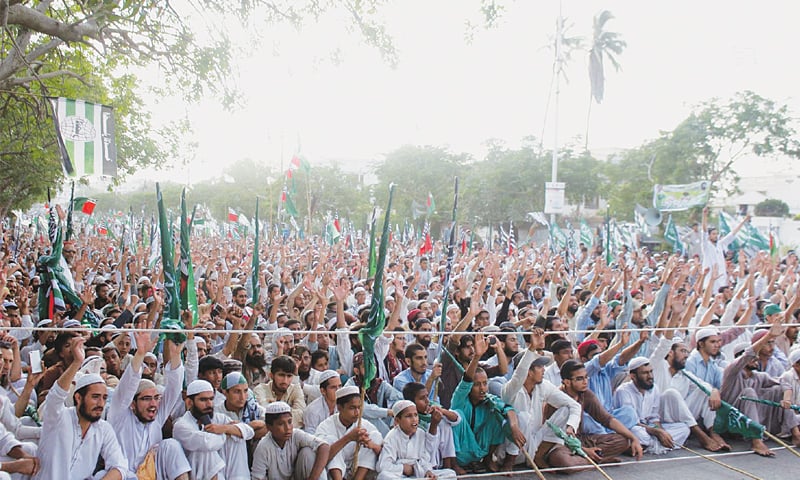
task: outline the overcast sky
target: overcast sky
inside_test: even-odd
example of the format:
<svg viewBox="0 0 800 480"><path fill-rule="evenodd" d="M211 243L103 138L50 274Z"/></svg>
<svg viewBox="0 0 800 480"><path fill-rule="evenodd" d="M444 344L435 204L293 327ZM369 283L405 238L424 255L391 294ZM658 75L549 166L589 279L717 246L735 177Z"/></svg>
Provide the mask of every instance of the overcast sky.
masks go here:
<svg viewBox="0 0 800 480"><path fill-rule="evenodd" d="M340 16L332 15L298 33L284 26L264 32L261 42L240 59L238 83L243 95L243 108L229 114L212 100L191 107L176 100L160 100L154 107L154 115L166 119L188 114L194 123L198 151L191 168L143 174L149 178L196 181L216 175L226 165L245 157L279 166L282 148L285 164L298 145L312 164L340 160L351 170L366 168L366 163L403 144L439 144L481 158L485 139L500 138L515 146L525 135L541 136L544 127L545 146L554 145L554 105L544 126L545 109L551 78L552 54L545 46L554 32L559 2L507 1L506 13L496 29L476 31L472 44L465 42L465 21L478 19L478 2L405 0L392 3L381 11L401 58L395 70L383 62L375 50L362 44L356 34L345 34ZM795 92L800 84L800 71L795 64L800 37L796 22L800 12L797 2L690 1L655 2L609 1L563 1L563 13L573 25L570 34L591 38L592 15L605 8L617 17L606 25L609 30L620 32L629 45L619 59L624 70L617 73L607 64L605 102L593 106L589 146L596 152L637 146L678 124L696 103L714 97L727 97L746 88L791 106L793 113L800 112ZM584 133L589 94L586 53L578 52L567 67L569 84L562 83L559 112L559 143L567 142ZM330 52L341 50L339 65L329 62ZM743 173L754 171L745 164Z"/></svg>

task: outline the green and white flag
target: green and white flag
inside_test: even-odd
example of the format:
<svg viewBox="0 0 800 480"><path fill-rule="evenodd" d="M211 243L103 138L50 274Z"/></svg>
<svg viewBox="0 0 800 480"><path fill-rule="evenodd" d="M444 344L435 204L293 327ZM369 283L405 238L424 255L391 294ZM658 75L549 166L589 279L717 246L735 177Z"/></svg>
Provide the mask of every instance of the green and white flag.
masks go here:
<svg viewBox="0 0 800 480"><path fill-rule="evenodd" d="M594 244L594 232L585 220L586 219L581 219L580 228L580 242L589 247Z"/></svg>
<svg viewBox="0 0 800 480"><path fill-rule="evenodd" d="M60 97L50 99L54 114L54 120L64 171L68 176L79 178L86 176L106 176L115 177L117 173L117 153L115 143L115 122L112 107L79 100Z"/></svg>
<svg viewBox="0 0 800 480"><path fill-rule="evenodd" d="M566 248L567 242L566 236L557 223L558 222L553 222L550 226L550 231L552 246L553 249L560 250Z"/></svg>
<svg viewBox="0 0 800 480"><path fill-rule="evenodd" d="M673 252L684 252L685 248L681 240L676 227L672 220L672 216L670 214L665 228L664 238L666 242L670 244L673 248Z"/></svg>
<svg viewBox="0 0 800 480"><path fill-rule="evenodd" d="M708 202L711 183L704 180L689 184L669 185L663 185L657 184L654 186L653 207L661 211L682 211L694 207L704 207Z"/></svg>

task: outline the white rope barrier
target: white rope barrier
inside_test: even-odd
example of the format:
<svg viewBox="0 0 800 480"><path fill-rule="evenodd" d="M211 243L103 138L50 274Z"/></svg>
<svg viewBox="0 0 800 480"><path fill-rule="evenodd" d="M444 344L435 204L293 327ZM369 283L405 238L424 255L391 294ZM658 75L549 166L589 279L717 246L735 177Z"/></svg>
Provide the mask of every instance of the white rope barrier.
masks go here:
<svg viewBox="0 0 800 480"><path fill-rule="evenodd" d="M14 326L0 327L0 330L51 331L60 332L67 331L101 333L133 333L138 332L169 333L185 333L189 332L197 334L238 333L274 334L277 330L255 329L220 329L208 330L199 325L193 329L148 328L122 328L106 329L84 326L66 327L34 327ZM721 333L728 329L746 329L771 326L767 324L757 324L755 325L741 325L719 326L711 325L680 328L658 328L654 327L592 330L572 330L544 331L544 335L557 335L581 333L590 334L597 331L605 333L630 332L640 332L645 331L652 333L671 331L695 331L710 327L719 329ZM487 331L422 331L406 330L402 331L388 330L384 334L400 334L416 336L427 335L475 335L479 334L501 336L532 333L529 329L515 332ZM322 334L351 333L356 334L359 330L329 330L292 330L291 334ZM800 327L800 323L784 323L783 327Z"/></svg>

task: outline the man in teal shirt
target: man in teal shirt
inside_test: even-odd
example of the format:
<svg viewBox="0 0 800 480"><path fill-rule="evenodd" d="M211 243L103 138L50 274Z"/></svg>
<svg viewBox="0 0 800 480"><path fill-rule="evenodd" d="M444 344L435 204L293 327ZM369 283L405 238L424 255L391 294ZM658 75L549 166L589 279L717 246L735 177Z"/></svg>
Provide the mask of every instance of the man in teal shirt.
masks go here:
<svg viewBox="0 0 800 480"><path fill-rule="evenodd" d="M496 396L488 393L488 378L485 372L478 366L479 360L489 348L488 340L481 334L477 334L474 343L476 352L455 391L452 398L451 409L458 411L463 420L453 427L457 461L460 465L467 466L472 463L483 461L486 467L492 471L499 471L498 465L491 459L495 449L508 438L521 447L525 442L525 437L520 428L515 410ZM514 459L506 456L508 466L513 466Z"/></svg>

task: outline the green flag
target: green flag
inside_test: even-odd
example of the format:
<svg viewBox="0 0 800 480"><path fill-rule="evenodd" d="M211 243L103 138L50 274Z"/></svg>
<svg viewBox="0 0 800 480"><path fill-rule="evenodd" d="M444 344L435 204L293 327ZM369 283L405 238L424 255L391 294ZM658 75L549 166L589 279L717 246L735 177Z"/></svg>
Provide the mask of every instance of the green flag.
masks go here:
<svg viewBox="0 0 800 480"><path fill-rule="evenodd" d="M369 246L368 269L368 278L373 278L376 272L376 263L377 261L375 248L376 238L375 240L376 234L377 208L374 206L370 226L370 242Z"/></svg>
<svg viewBox="0 0 800 480"><path fill-rule="evenodd" d="M162 328L182 328L180 316L180 298L178 284L176 280L173 240L171 234L171 230L167 222L166 211L163 202L162 194L158 183L156 183L157 197L157 201L161 242L161 254L164 278L164 310L163 319L161 323ZM181 334L174 338L177 344L185 342L185 335Z"/></svg>
<svg viewBox="0 0 800 480"><path fill-rule="evenodd" d="M670 214L665 228L664 238L666 242L670 244L673 248L673 252L684 252L685 248L683 244L680 239L677 229L672 219Z"/></svg>
<svg viewBox="0 0 800 480"><path fill-rule="evenodd" d="M719 216L719 237L721 238L730 233L732 229L730 225L734 224L735 220L729 215L724 212L720 211ZM739 239L738 235L734 241L730 243L728 248L734 250L739 250L740 246Z"/></svg>
<svg viewBox="0 0 800 480"><path fill-rule="evenodd" d="M297 210L291 194L285 187L281 195L281 200L284 209L290 216L294 218L298 217L298 212Z"/></svg>
<svg viewBox="0 0 800 480"><path fill-rule="evenodd" d="M259 240L260 229L259 220L259 200L257 196L256 201L256 205L254 221L255 224L254 229L255 233L251 275L252 291L252 299L254 306L259 300L260 294L259 275L260 277Z"/></svg>
<svg viewBox="0 0 800 480"><path fill-rule="evenodd" d="M566 248L567 240L566 236L560 228L556 221L551 223L551 227L550 231L552 244L554 249L560 250Z"/></svg>
<svg viewBox="0 0 800 480"><path fill-rule="evenodd" d="M759 439L763 437L765 427L759 423L746 416L728 402L722 401L720 408L716 410L716 415L713 427L713 431L720 434L729 433L739 434L743 436L745 440ZM701 391L710 396L710 391L692 374L685 370L681 370L682 374L696 385Z"/></svg>
<svg viewBox="0 0 800 480"><path fill-rule="evenodd" d="M581 219L580 228L580 240L585 246L589 247L594 244L594 234L591 228L588 224L585 219Z"/></svg>
<svg viewBox="0 0 800 480"><path fill-rule="evenodd" d="M386 210L376 267L373 292L368 322L359 332L359 338L363 348L364 368L364 378L362 382L362 387L368 389L372 381L377 376L377 367L375 355L375 343L379 336L383 334L385 323L383 280L384 266L389 244L390 216L394 191L394 184L390 185L388 205Z"/></svg>
<svg viewBox="0 0 800 480"><path fill-rule="evenodd" d="M181 217L180 240L180 257L179 264L181 273L180 278L180 302L181 310L189 310L192 314L192 325L195 326L198 322L199 318L196 294L196 288L190 249L190 238L191 220L188 216L184 188L181 195Z"/></svg>

